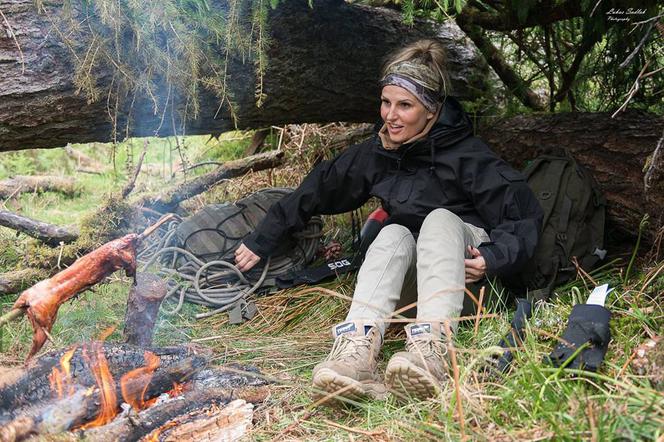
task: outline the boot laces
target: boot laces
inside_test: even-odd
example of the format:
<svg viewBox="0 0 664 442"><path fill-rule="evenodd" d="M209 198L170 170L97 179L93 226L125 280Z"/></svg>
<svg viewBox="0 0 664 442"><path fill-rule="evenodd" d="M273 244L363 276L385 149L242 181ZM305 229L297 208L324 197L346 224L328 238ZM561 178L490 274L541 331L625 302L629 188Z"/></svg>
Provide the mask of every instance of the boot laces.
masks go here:
<svg viewBox="0 0 664 442"><path fill-rule="evenodd" d="M412 336L406 343L406 351L419 355L425 359L435 358L442 359L447 355L447 348L443 342L439 339L435 338L433 334L424 334L413 338Z"/></svg>
<svg viewBox="0 0 664 442"><path fill-rule="evenodd" d="M356 336L340 335L335 340L331 351L327 359L328 360L343 360L347 358L358 359L364 352L364 350L369 353L371 344L371 338L368 336Z"/></svg>

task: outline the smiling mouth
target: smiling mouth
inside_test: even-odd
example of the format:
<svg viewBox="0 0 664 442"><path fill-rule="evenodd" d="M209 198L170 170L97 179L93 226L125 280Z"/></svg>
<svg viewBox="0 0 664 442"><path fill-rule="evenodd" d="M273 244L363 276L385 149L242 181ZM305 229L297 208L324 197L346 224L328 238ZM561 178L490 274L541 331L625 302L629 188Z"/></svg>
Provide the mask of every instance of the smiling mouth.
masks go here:
<svg viewBox="0 0 664 442"><path fill-rule="evenodd" d="M404 126L400 126L389 124L387 124L387 126L388 130L392 132L396 132L404 128L402 127Z"/></svg>

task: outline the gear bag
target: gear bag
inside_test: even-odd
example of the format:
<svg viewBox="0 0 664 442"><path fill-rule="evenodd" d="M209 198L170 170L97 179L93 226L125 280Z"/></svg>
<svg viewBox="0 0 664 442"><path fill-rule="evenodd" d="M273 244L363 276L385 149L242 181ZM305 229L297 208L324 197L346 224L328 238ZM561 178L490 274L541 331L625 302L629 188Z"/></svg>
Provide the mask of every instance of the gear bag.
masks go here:
<svg viewBox="0 0 664 442"><path fill-rule="evenodd" d="M607 255L604 249L605 200L596 183L588 171L578 164L566 151L562 156L546 155L540 156L529 164L524 171L528 183L544 210L543 229L533 257L514 280L506 281L506 285L518 294L534 300L541 299L548 299L552 292L553 288L573 278L576 273L573 257L586 272L590 270Z"/></svg>
<svg viewBox="0 0 664 442"><path fill-rule="evenodd" d="M312 261L318 247L323 222L320 217L312 217L303 230L292 234L292 239L284 241L271 257L260 262L248 272L242 273L235 267L234 253L246 235L254 231L271 206L280 199L293 191L288 188L269 188L254 193L234 203L208 205L183 221L172 221L161 235L154 235L154 243L146 245L137 258L144 270L158 262L158 274L166 279L169 287L167 298L172 296L178 299L176 308L166 313L177 313L185 301L214 308L211 312L197 314L197 319L221 312L231 310L231 322L240 322L244 319L248 319L255 314L255 306L246 298L254 293L263 293L275 288L277 278L296 270L300 270Z"/></svg>

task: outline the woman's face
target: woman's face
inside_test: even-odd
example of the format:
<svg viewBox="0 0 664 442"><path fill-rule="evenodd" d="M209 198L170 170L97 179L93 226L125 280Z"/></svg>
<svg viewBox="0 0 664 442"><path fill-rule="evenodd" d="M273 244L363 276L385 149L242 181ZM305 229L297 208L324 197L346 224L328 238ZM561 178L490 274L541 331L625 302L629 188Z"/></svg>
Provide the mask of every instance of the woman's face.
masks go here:
<svg viewBox="0 0 664 442"><path fill-rule="evenodd" d="M382 88L381 101L381 117L386 125L389 136L392 141L396 143L403 143L412 138L423 130L429 120L434 117L415 96L403 88L395 85L388 85Z"/></svg>

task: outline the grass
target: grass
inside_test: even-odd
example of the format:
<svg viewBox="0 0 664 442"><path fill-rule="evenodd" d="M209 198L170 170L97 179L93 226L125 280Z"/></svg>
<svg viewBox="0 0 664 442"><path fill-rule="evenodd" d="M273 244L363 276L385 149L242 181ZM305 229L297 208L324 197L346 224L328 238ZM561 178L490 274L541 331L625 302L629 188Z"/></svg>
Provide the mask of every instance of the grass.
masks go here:
<svg viewBox="0 0 664 442"><path fill-rule="evenodd" d="M161 314L156 325L155 344L168 345L195 342L213 350L215 363L237 362L255 365L274 382L267 402L256 409L252 440L462 440L510 441L515 440L664 440L664 395L652 389L646 378L632 374L626 363L634 350L648 336L662 333L664 313L660 292L664 291L664 261L637 265L627 274L625 261L615 261L589 275L596 281L617 288L610 296L612 342L599 374L552 368L542 361L555 345L573 305L583 301L594 285L587 276L557 288L555 300L537 306L526 333L523 351L518 352L510 374L491 378L482 375L481 365L509 326L510 312L503 304L490 308L499 316L482 320L476 334L472 323L461 326L454 342L459 362L459 391L464 419L458 417L455 386L451 381L439 398L421 402L396 400L345 403L335 407L316 406L312 398L311 369L324 358L331 347L330 326L343 320L354 285L353 276L321 285L319 289L292 288L256 300L260 313L252 320L239 326L229 325L224 314L196 322L197 306L187 305L176 315ZM117 148L115 170L110 161L110 147L100 145L76 147L106 163L109 171L101 176L76 173L74 163L60 150L1 154L0 179L12 174L51 173L56 170L79 179L82 192L77 198L65 198L56 194L24 195L17 200L4 202L6 207L54 223L76 223L124 186L128 172L122 167L130 150L136 159L143 145L137 140ZM294 185L313 164L313 157L325 153L325 143L331 132L347 130L342 125L326 128L294 125L272 137L273 147L281 142L289 162L279 170L250 174L229 182L186 204L191 211L209 202L233 199L267 185ZM118 274L62 307L52 333L54 340L47 348L59 347L97 337L108 327L117 327L110 340L120 341L129 281ZM172 140L151 140L146 172L139 177L136 193L153 191L178 182L179 156ZM185 157L190 164L208 160L221 161L239 156L250 141L249 134L236 133L209 140L203 136L186 139ZM31 329L25 320L6 325L0 337L0 366L19 365L30 346ZM33 241L0 228L0 272L19 266ZM349 221L346 216L326 218L327 240L335 237L348 244ZM380 370L384 370L388 357L403 348L404 333L394 326L387 333ZM0 298L3 311L13 302L13 295ZM207 166L192 170L190 176L210 170ZM316 155L305 155L308 149Z"/></svg>

